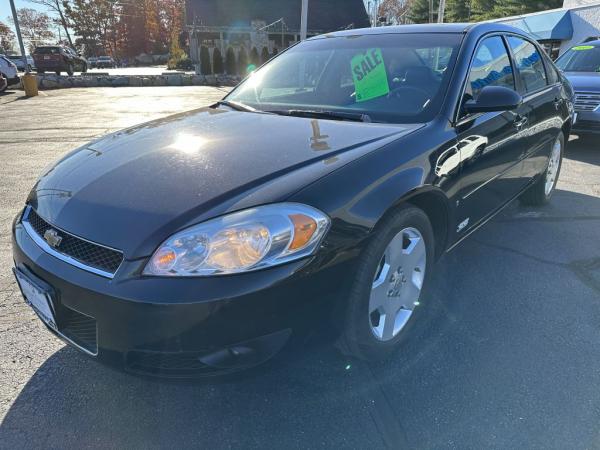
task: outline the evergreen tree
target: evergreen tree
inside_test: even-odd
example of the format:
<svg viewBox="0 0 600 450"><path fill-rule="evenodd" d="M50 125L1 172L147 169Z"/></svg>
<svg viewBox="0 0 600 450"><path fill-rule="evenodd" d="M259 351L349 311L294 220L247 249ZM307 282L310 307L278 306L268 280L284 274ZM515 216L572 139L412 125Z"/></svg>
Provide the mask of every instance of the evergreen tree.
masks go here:
<svg viewBox="0 0 600 450"><path fill-rule="evenodd" d="M430 0L413 0L410 5L410 9L408 14L409 20L415 23L430 23ZM437 22L437 13L439 2L439 0L433 0L433 11L432 18L434 22Z"/></svg>
<svg viewBox="0 0 600 450"><path fill-rule="evenodd" d="M460 22L469 22L471 14L471 0L447 0L445 13L444 22L451 22L455 23Z"/></svg>
<svg viewBox="0 0 600 450"><path fill-rule="evenodd" d="M471 5L471 21L475 22L495 18L494 13L494 8L497 1L495 0L472 0Z"/></svg>

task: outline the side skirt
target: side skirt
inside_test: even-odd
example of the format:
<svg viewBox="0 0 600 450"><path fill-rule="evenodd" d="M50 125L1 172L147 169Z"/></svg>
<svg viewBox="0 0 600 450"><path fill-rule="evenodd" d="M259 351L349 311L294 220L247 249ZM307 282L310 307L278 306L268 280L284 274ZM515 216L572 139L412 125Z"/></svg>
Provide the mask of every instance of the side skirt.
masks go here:
<svg viewBox="0 0 600 450"><path fill-rule="evenodd" d="M447 249L445 253L449 253L472 234L486 224L505 208L507 206L516 199L524 192L528 189L537 181L539 177L535 177L528 182L524 187L498 208L491 213L487 216L482 219L475 225L466 233Z"/></svg>

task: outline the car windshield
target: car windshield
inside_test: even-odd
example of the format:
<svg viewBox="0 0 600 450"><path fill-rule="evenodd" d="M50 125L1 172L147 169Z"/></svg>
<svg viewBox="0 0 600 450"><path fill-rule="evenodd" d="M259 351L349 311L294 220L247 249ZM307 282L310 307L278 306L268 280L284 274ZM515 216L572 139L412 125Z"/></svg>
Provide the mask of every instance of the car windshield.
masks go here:
<svg viewBox="0 0 600 450"><path fill-rule="evenodd" d="M556 61L556 65L562 70L566 72L600 72L600 46L588 45L580 45L570 49Z"/></svg>
<svg viewBox="0 0 600 450"><path fill-rule="evenodd" d="M365 115L373 122L412 123L429 121L438 113L446 91L462 35L454 33L404 33L402 34L358 35L331 38L325 37L306 41L292 48L254 72L225 99L231 102L238 102L258 110L283 113L295 112L304 110L345 114Z"/></svg>

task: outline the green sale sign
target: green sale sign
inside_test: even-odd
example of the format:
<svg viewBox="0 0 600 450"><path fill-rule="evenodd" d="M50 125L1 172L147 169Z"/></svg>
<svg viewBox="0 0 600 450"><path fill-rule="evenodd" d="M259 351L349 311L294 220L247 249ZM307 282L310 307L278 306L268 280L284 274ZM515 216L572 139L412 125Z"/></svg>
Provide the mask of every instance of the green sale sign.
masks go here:
<svg viewBox="0 0 600 450"><path fill-rule="evenodd" d="M351 61L352 74L355 88L356 101L361 102L385 95L389 93L389 88L386 70L382 54L381 49L377 48L373 48L354 56Z"/></svg>

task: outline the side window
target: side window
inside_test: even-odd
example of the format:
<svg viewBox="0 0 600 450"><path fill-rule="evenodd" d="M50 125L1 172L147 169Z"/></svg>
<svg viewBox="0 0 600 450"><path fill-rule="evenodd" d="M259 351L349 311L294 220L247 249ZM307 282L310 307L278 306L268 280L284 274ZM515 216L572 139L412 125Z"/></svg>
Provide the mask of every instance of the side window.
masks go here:
<svg viewBox="0 0 600 450"><path fill-rule="evenodd" d="M482 41L475 53L469 74L465 92L466 100L476 98L483 87L488 86L502 86L515 90L515 84L513 71L508 53L501 36L493 36Z"/></svg>
<svg viewBox="0 0 600 450"><path fill-rule="evenodd" d="M524 86L525 92L531 92L545 87L547 83L546 73L541 55L533 44L523 39L513 36L508 36L508 43L513 53L519 74Z"/></svg>
<svg viewBox="0 0 600 450"><path fill-rule="evenodd" d="M560 81L560 76L557 68L554 64L551 59L548 55L544 54L543 57L546 69L546 72L548 80L548 84L554 84Z"/></svg>

